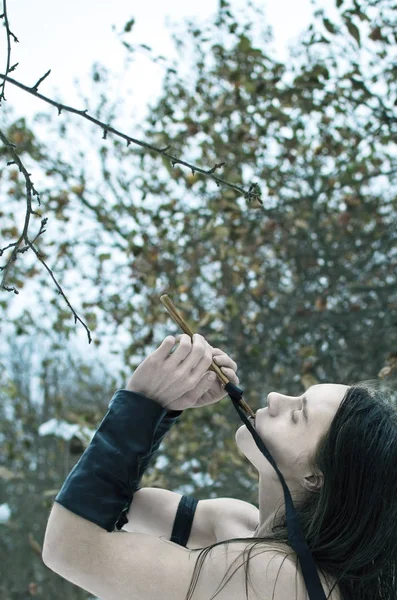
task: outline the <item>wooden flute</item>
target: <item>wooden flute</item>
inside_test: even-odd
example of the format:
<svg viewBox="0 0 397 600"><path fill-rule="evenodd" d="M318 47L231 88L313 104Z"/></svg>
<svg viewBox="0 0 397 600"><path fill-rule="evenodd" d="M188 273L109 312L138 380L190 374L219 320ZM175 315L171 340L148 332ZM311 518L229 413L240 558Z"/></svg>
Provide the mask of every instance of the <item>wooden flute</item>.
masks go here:
<svg viewBox="0 0 397 600"><path fill-rule="evenodd" d="M167 294L163 294L160 298L161 302L167 310L171 317L177 324L181 328L183 332L187 334L193 339L194 333L178 311ZM218 366L214 362L213 361L208 369L214 371L222 383L223 387L229 383L230 383L228 379ZM254 418L255 414L250 407L242 397L239 401L241 407L250 417Z"/></svg>

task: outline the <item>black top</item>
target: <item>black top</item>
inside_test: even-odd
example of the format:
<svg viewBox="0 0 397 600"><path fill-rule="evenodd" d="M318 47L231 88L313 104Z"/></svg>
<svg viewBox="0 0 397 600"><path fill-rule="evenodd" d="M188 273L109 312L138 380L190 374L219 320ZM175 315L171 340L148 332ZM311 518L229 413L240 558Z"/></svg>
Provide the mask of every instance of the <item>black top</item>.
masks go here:
<svg viewBox="0 0 397 600"><path fill-rule="evenodd" d="M176 515L170 542L171 541L185 547L189 538L198 501L191 496L183 495L180 501Z"/></svg>

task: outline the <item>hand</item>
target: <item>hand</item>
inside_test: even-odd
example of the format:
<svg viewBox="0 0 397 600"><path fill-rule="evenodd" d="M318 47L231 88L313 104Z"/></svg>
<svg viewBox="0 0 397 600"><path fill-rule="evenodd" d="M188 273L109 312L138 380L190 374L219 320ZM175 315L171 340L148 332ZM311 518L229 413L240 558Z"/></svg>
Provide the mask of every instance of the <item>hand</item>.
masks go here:
<svg viewBox="0 0 397 600"><path fill-rule="evenodd" d="M238 386L239 380L236 374L237 366L222 350L212 348L200 334L194 334L193 342L188 334L182 334L177 338L180 342L178 348L170 355L171 349L175 346L176 340L173 336L167 336L158 349L146 358L137 368L127 385L127 389L140 393L156 401L169 410L183 410L212 404L217 402L227 395L217 375L209 369L214 356L219 360L218 364L231 382Z"/></svg>
<svg viewBox="0 0 397 600"><path fill-rule="evenodd" d="M186 408L197 408L216 403L228 395L224 389L221 381L214 371L207 371L197 385L195 389L189 391L179 398L167 405L167 410L183 410ZM229 381L238 386L240 382L236 372L238 368L236 363L225 353L221 349L211 347L212 351L212 360L221 370L225 374Z"/></svg>

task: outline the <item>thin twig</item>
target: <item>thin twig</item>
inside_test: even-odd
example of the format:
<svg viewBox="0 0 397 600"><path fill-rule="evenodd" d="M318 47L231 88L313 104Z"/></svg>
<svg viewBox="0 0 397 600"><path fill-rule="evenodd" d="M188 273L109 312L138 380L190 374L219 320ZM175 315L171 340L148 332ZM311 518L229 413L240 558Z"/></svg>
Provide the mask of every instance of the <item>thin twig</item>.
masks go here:
<svg viewBox="0 0 397 600"><path fill-rule="evenodd" d="M262 204L260 189L257 183L252 183L248 191L240 187L214 175L214 171L218 168L222 167L225 163L218 163L213 167L206 170L186 162L171 154L167 154L167 150L172 146L169 145L162 149L127 135L123 133L87 114L88 109L83 110L79 110L57 102L37 92L38 84L46 78L50 71L48 71L33 87L29 87L11 78L0 73L0 77L6 80L27 92L32 94L36 97L58 108L58 117L62 110L79 115L104 129L104 134L102 139L106 139L109 132L127 141L127 147L133 143L155 153L160 154L170 160L173 167L178 164L185 166L191 169L193 176L196 172L214 179L218 186L223 185L232 189L237 192L250 202L256 198Z"/></svg>

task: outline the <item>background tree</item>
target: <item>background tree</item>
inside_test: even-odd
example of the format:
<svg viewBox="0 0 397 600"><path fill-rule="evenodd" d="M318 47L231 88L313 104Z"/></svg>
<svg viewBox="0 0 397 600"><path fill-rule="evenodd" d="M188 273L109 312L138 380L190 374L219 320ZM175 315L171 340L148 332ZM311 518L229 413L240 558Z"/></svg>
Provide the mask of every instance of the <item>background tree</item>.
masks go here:
<svg viewBox="0 0 397 600"><path fill-rule="evenodd" d="M3 428L7 464L3 473L4 496L13 513L5 525L5 574L1 591L5 598L25 597L32 581L44 597L84 598L84 592L48 573L38 556L49 510L61 483L84 449L83 427L96 428L115 389L123 387L132 370L170 333L180 333L157 299L166 290L190 323L214 346L224 349L239 365L240 384L247 402L257 410L271 390L297 395L315 382L350 382L379 376L393 384L397 370L396 225L396 67L393 61L397 25L391 2L354 1L348 5L338 0L339 22L332 22L320 9L284 65L267 52L271 33L260 10L249 4L243 19L223 0L215 21L204 25L188 22L174 38L182 63L167 65L161 97L151 106L147 122L132 128L136 137L161 148L171 145L173 154L206 169L225 163L217 172L223 179L247 189L256 180L262 190L262 202L245 200L234 191L169 160L108 136L100 141L97 128L74 115L46 110L29 126L24 119L12 122L10 110L0 112L0 128L16 146L29 171L45 175L40 212L51 224L36 243L94 335L88 364L80 355L87 354L87 340L71 348L77 328L68 307L54 290L53 282L29 253L13 265L12 283L33 300L17 318L11 315L13 295L3 292L0 301L1 321L10 328L0 387L4 401ZM145 475L142 485L163 487L202 498L228 496L257 503L256 473L235 446L234 433L240 422L228 397L216 406L187 412L165 441L160 458ZM2 170L0 234L7 243L17 235L26 191L20 172L12 166ZM118 111L105 100L109 76L102 66L94 64L92 78L94 94L101 99L93 114L104 123L113 124ZM55 417L81 428L67 444L61 435L42 435L40 427ZM120 360L120 369L96 371L102 341L112 337L110 348ZM128 54L134 55L132 20L120 36ZM40 124L49 131L58 151L38 140ZM58 150L74 143L75 161L66 161ZM34 373L40 373L37 404L29 386ZM184 69L182 58L191 56L190 69ZM83 139L89 139L90 152L83 152ZM23 358L17 343L30 349ZM40 364L28 369L33 356ZM10 160L3 147L0 160ZM40 357L40 343L48 348Z"/></svg>

